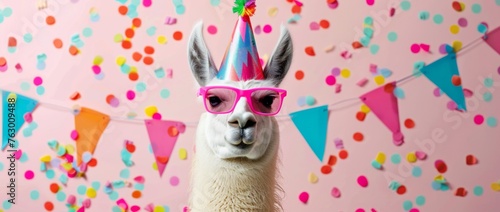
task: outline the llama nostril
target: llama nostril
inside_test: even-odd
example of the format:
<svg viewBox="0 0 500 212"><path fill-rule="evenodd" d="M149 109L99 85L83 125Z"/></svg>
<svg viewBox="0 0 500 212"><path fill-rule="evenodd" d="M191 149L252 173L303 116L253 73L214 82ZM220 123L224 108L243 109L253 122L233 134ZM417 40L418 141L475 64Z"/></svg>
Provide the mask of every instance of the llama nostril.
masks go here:
<svg viewBox="0 0 500 212"><path fill-rule="evenodd" d="M240 126L238 121L236 120L234 121L229 121L228 124L233 127L238 128L240 127L238 126Z"/></svg>
<svg viewBox="0 0 500 212"><path fill-rule="evenodd" d="M242 128L243 129L253 127L256 125L256 121L255 121L251 119L249 120L248 120Z"/></svg>

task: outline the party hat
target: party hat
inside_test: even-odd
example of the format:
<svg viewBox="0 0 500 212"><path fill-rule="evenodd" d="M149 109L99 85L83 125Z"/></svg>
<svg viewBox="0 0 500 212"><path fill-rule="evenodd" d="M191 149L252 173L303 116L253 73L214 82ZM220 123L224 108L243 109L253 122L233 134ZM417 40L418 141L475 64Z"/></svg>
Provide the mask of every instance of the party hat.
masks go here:
<svg viewBox="0 0 500 212"><path fill-rule="evenodd" d="M240 81L244 81L252 79L264 79L264 76L257 49L250 18L255 13L255 0L236 0L233 8L233 12L239 15L238 19L232 34L232 39L228 46L218 73L216 78L223 80Z"/></svg>

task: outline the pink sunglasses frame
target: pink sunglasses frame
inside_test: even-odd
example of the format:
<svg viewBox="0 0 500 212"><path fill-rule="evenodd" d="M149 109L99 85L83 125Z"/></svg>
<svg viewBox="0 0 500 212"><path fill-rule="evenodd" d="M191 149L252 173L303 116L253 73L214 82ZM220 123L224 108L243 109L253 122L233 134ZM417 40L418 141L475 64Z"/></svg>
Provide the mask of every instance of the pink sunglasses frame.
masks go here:
<svg viewBox="0 0 500 212"><path fill-rule="evenodd" d="M214 114L225 114L233 112L237 104L241 97L245 97L250 108L252 112L258 115L267 116L273 116L279 113L283 104L284 97L288 94L286 90L272 87L260 87L242 90L234 87L226 86L206 86L200 88L196 96L203 96L204 100L204 105L207 112ZM233 105L229 111L225 112L213 112L208 109L207 102L205 100L208 89L213 89L215 88L220 88L232 90L237 94L235 101ZM280 104L276 112L272 113L264 113L257 111L254 109L252 101L248 101L251 97L251 93L258 90L271 90L277 92L280 96L279 95L280 100Z"/></svg>

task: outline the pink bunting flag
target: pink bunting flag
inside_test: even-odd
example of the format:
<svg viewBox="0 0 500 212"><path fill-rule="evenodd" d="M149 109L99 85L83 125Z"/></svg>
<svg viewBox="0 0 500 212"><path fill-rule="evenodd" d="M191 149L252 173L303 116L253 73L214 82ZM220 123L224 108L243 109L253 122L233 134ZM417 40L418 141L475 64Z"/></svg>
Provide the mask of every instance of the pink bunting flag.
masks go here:
<svg viewBox="0 0 500 212"><path fill-rule="evenodd" d="M145 120L145 124L147 129L153 151L160 176L161 177L173 151L176 142L179 134L184 132L186 127L182 122L162 120Z"/></svg>
<svg viewBox="0 0 500 212"><path fill-rule="evenodd" d="M498 27L494 29L486 34L483 38L486 43L494 50L499 54L500 54L500 27Z"/></svg>
<svg viewBox="0 0 500 212"><path fill-rule="evenodd" d="M401 132L399 119L398 102L396 97L394 96L393 91L396 86L396 82L392 82L385 85L386 86L381 86L359 97L368 108L382 121L393 134L393 141L396 146L400 146L404 141L404 137Z"/></svg>

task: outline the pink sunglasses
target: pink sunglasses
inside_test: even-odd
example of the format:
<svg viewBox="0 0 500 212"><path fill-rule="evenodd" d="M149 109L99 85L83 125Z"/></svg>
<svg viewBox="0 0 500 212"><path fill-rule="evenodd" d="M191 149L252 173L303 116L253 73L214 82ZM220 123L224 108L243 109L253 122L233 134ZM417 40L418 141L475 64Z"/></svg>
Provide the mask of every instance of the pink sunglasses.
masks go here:
<svg viewBox="0 0 500 212"><path fill-rule="evenodd" d="M198 96L203 96L205 108L209 112L215 114L224 114L232 112L240 98L244 96L247 100L250 108L255 114L266 116L272 116L277 114L281 109L283 100L287 93L286 90L269 87L261 87L243 90L237 88L226 86L207 86L199 88Z"/></svg>

